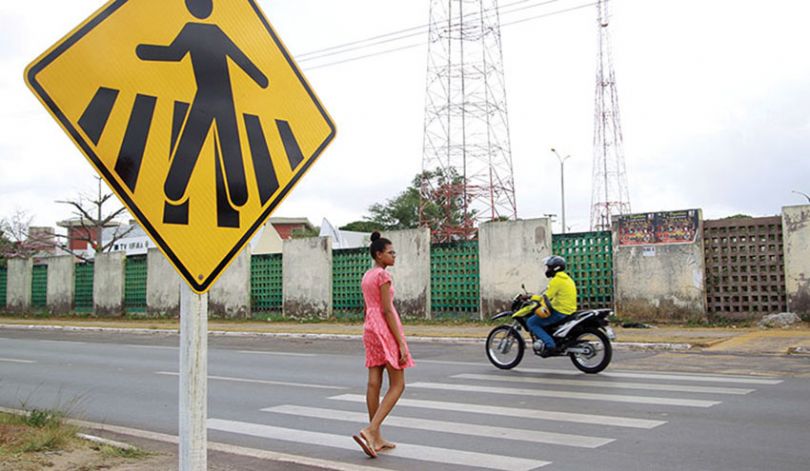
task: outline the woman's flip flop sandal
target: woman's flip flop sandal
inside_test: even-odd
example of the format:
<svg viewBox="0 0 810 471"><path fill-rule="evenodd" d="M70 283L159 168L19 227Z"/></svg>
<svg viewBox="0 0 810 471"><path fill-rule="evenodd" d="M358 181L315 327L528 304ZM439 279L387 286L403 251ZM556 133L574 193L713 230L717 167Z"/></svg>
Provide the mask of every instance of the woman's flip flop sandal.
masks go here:
<svg viewBox="0 0 810 471"><path fill-rule="evenodd" d="M354 440L362 449L369 457L373 458L377 457L376 451L371 447L363 437L356 435L351 436Z"/></svg>

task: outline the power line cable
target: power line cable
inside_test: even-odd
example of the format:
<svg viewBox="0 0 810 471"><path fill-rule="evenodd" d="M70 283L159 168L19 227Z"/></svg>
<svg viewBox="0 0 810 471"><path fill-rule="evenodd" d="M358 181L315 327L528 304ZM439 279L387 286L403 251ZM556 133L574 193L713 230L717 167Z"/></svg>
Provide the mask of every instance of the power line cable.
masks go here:
<svg viewBox="0 0 810 471"><path fill-rule="evenodd" d="M401 51L425 45L428 41L422 41L409 45L368 54L349 58L342 60L311 66L305 67L305 70L313 70L342 64ZM590 3L581 5L565 9L533 16L501 24L501 28L513 25L523 23L528 21L546 18L586 8L596 6L599 2L592 2Z"/></svg>
<svg viewBox="0 0 810 471"><path fill-rule="evenodd" d="M299 62L303 62L333 55L341 54L355 50L374 46L421 35L429 31L430 24L425 24L367 38L304 53L296 56L296 58ZM564 0L543 0L538 3L521 6L520 5L524 3L538 0L521 0L498 7L496 11L503 15L560 2ZM480 15L480 12L473 12L462 15L462 19L476 20ZM491 9L484 10L484 14L489 15L495 14L495 9ZM459 29L462 25L456 22L450 29ZM511 7L520 6L517 9Z"/></svg>

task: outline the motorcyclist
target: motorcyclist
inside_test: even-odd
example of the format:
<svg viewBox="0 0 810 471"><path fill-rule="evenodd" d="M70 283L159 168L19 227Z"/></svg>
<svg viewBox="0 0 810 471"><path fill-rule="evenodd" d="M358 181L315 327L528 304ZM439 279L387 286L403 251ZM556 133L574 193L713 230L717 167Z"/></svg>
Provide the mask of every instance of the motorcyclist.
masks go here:
<svg viewBox="0 0 810 471"><path fill-rule="evenodd" d="M577 310L577 290L575 282L565 271L566 263L564 257L553 255L543 260L546 269L545 276L550 279L546 291L541 295L534 295L531 299L538 305L527 321L528 327L537 339L533 344L533 349L539 353L551 353L557 348L552 336L547 333L543 327L560 322Z"/></svg>

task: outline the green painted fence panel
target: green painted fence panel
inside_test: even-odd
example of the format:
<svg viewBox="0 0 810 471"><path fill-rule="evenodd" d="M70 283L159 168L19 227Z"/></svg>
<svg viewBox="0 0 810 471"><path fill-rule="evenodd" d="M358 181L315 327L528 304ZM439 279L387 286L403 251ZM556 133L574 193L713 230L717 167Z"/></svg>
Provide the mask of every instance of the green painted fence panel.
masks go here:
<svg viewBox="0 0 810 471"><path fill-rule="evenodd" d="M465 241L455 243L437 244L431 245L431 303L433 316L438 318L447 317L477 317L479 312L480 287L478 241Z"/></svg>
<svg viewBox="0 0 810 471"><path fill-rule="evenodd" d="M0 267L0 311L4 310L6 306L7 302L6 291L7 293L7 269L4 267Z"/></svg>
<svg viewBox="0 0 810 471"><path fill-rule="evenodd" d="M372 266L372 261L367 248L354 248L333 250L333 307L336 317L357 317L362 318L364 309L364 302L361 287L362 277Z"/></svg>
<svg viewBox="0 0 810 471"><path fill-rule="evenodd" d="M251 293L252 311L257 312L266 312L281 311L283 299L282 296L282 254L262 254L260 255L253 255L251 259Z"/></svg>
<svg viewBox="0 0 810 471"><path fill-rule="evenodd" d="M45 309L47 306L47 283L48 265L36 265L33 267L32 278L32 283L31 287L32 293L31 299L32 307L36 309Z"/></svg>
<svg viewBox="0 0 810 471"><path fill-rule="evenodd" d="M147 304L147 259L146 255L128 256L125 265L125 289L124 304L127 312L141 313L146 312Z"/></svg>
<svg viewBox="0 0 810 471"><path fill-rule="evenodd" d="M608 231L554 234L552 238L554 254L565 257L567 262L567 271L577 284L578 292L578 309L600 308L605 307L609 308L613 306L613 283L612 234Z"/></svg>
<svg viewBox="0 0 810 471"><path fill-rule="evenodd" d="M93 312L93 293L94 265L91 263L76 263L74 271L74 311L81 313Z"/></svg>

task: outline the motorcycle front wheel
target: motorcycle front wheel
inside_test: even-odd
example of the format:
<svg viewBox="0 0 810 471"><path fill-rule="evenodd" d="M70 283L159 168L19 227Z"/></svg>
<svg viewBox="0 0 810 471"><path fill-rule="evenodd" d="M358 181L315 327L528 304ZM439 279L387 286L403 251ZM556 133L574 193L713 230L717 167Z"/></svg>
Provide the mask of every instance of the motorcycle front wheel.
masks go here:
<svg viewBox="0 0 810 471"><path fill-rule="evenodd" d="M518 365L522 359L525 347L524 342L518 331L511 326L507 325L502 325L493 329L488 336L485 347L487 356L491 363L498 368L503 369L511 369Z"/></svg>
<svg viewBox="0 0 810 471"><path fill-rule="evenodd" d="M586 349L587 353L570 353L569 355L574 365L580 370L586 373L593 374L598 373L605 369L611 361L612 353L612 347L610 342L606 335L599 328L593 327L589 327L580 332L572 343L573 347L582 347Z"/></svg>

